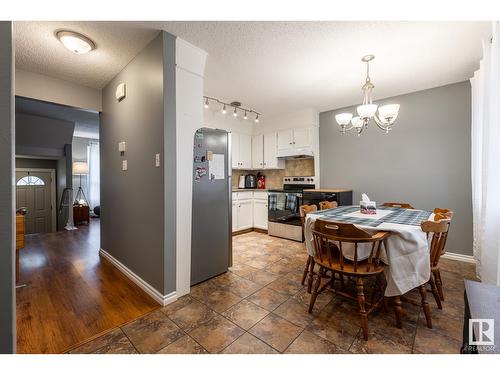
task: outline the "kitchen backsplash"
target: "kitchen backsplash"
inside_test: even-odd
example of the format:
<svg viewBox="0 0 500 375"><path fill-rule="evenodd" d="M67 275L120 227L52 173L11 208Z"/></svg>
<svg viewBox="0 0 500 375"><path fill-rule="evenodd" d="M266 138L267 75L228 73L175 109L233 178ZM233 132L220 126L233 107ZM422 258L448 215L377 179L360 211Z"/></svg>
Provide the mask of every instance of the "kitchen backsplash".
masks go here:
<svg viewBox="0 0 500 375"><path fill-rule="evenodd" d="M239 170L233 169L232 184L233 188L238 188L239 176L249 174L257 175L258 171L266 177L266 188L271 189L278 189L282 188L283 182L283 177L288 176L314 176L314 158L304 158L302 159L294 159L286 160L285 165L285 169L275 170Z"/></svg>

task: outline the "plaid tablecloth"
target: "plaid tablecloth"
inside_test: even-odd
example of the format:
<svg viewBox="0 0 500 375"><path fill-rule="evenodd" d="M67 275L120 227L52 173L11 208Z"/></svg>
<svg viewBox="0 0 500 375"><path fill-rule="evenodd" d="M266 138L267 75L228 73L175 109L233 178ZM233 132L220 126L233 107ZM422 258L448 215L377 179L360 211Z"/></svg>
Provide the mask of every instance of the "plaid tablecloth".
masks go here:
<svg viewBox="0 0 500 375"><path fill-rule="evenodd" d="M384 223L389 223L416 226L420 226L421 222L428 219L432 213L424 210L406 209L389 207L385 207L382 209L392 212L382 218L374 220L369 214L362 218L345 216L348 214L359 211L359 206L342 206L340 207L316 212L316 214L321 215L323 219L354 224L359 225L363 225L375 228Z"/></svg>
<svg viewBox="0 0 500 375"><path fill-rule="evenodd" d="M433 213L422 210L413 210L398 208L382 208L392 212L379 219L375 219L367 214L367 218L345 216L359 211L359 206L342 206L337 208L314 212L307 215L304 234L308 253L313 256L312 224L319 218L332 221L350 223L370 232L374 232L382 230L391 232L391 236L386 240L386 246L382 246L381 259L388 265L386 272L387 287L385 292L386 296L401 295L423 284L429 280L430 274L429 247L425 233L420 229L420 223L433 217ZM360 258L367 257L371 249L370 245L359 244L358 251ZM347 253L346 257L349 258L349 247L345 243L342 249Z"/></svg>

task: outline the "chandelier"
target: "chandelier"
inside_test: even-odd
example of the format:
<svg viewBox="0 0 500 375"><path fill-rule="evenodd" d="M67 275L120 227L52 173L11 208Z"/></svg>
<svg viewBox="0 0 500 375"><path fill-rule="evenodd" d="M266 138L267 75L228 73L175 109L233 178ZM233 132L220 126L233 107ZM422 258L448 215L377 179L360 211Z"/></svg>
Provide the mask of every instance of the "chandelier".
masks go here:
<svg viewBox="0 0 500 375"><path fill-rule="evenodd" d="M373 119L376 124L379 128L387 133L391 130L394 123L398 115L400 104L389 104L378 107L378 105L372 103L372 93L374 86L369 75L369 62L376 57L373 55L366 55L361 60L366 63L367 69L366 77L364 85L362 86L363 96L363 103L357 107L357 112L358 116L353 117L352 113L342 113L335 115L335 119L340 126L340 132L343 134L352 129L356 130L359 137L365 128L366 129L370 120Z"/></svg>

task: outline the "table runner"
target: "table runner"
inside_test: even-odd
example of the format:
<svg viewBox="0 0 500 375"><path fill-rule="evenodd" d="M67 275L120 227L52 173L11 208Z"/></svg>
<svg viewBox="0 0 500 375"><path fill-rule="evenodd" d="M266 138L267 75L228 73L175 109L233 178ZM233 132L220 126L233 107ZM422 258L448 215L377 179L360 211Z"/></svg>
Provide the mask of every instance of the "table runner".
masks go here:
<svg viewBox="0 0 500 375"><path fill-rule="evenodd" d="M316 219L320 218L326 220L351 223L369 232L375 232L381 230L390 231L391 235L387 240L387 246L382 246L381 253L381 258L388 266L385 273L387 284L385 295L390 296L401 295L423 284L429 280L430 274L429 247L426 234L420 228L420 221L432 219L433 214L427 211L396 208L383 208L395 211L378 220L344 216L359 210L359 206L341 206L341 207L309 213L306 218L306 223L304 232L307 251L310 256L314 254L313 248L312 225ZM367 257L371 249L371 245L359 244L358 251L360 258ZM343 249L346 253L346 258L350 258L348 244L344 244ZM352 253L354 247L352 244Z"/></svg>

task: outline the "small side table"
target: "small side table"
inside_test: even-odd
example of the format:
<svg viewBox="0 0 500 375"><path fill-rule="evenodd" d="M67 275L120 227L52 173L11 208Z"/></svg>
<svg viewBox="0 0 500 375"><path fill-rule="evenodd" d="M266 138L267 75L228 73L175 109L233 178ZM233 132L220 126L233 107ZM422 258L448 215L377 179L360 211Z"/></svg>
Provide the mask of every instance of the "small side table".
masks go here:
<svg viewBox="0 0 500 375"><path fill-rule="evenodd" d="M75 225L82 224L80 223L85 223L89 224L90 217L89 206L79 205L74 205L73 208L73 220Z"/></svg>

